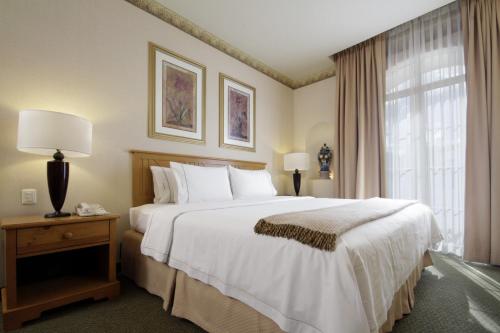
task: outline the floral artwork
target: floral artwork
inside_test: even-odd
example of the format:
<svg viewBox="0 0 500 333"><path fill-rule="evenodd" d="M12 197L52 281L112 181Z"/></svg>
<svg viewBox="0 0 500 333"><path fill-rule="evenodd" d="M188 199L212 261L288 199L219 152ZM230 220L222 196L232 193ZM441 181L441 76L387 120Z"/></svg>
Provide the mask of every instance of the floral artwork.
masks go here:
<svg viewBox="0 0 500 333"><path fill-rule="evenodd" d="M250 106L250 95L236 89L229 87L229 103L228 101L229 109L228 113L229 117L229 137L234 140L249 142L250 133L249 132L250 114L249 110Z"/></svg>
<svg viewBox="0 0 500 333"><path fill-rule="evenodd" d="M196 132L196 74L164 61L163 60L163 102L162 123L164 127L173 128L187 131Z"/></svg>
<svg viewBox="0 0 500 333"><path fill-rule="evenodd" d="M149 96L149 119L148 134L151 138L201 144L205 144L205 86L206 68L202 65L152 43L149 43L149 85L150 89Z"/></svg>
<svg viewBox="0 0 500 333"><path fill-rule="evenodd" d="M255 109L256 91L253 87L224 74L220 73L219 77L220 111L220 146L227 148L244 150L256 152L255 141L255 119L256 113Z"/></svg>

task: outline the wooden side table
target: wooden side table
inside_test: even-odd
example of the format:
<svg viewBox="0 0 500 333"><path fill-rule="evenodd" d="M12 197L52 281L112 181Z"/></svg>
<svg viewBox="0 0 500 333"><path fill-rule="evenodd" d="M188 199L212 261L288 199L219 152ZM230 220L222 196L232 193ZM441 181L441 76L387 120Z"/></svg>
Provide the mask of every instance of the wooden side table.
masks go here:
<svg viewBox="0 0 500 333"><path fill-rule="evenodd" d="M106 298L110 299L119 296L120 285L116 278L116 225L119 215L105 215L103 216L83 217L75 216L47 219L40 216L26 216L1 219L1 227L5 232L5 288L1 290L4 330L20 328L23 322L39 317L43 311L81 300L91 298L95 300Z"/></svg>

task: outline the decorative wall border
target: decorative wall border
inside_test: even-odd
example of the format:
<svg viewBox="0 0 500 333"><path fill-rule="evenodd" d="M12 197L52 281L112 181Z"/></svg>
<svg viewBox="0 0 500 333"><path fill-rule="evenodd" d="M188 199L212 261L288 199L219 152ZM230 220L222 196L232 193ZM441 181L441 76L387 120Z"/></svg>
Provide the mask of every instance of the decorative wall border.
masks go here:
<svg viewBox="0 0 500 333"><path fill-rule="evenodd" d="M333 68L315 75L303 80L293 80L285 75L242 51L209 32L203 29L192 22L159 3L154 0L124 0L135 6L162 20L163 21L204 42L215 48L279 82L293 89L295 89L326 79L335 75L335 69Z"/></svg>
<svg viewBox="0 0 500 333"><path fill-rule="evenodd" d="M295 89L299 88L318 82L334 76L336 75L336 73L335 64L332 64L332 68L328 70L321 72L306 79L297 81L297 80L293 81L294 85L289 88Z"/></svg>

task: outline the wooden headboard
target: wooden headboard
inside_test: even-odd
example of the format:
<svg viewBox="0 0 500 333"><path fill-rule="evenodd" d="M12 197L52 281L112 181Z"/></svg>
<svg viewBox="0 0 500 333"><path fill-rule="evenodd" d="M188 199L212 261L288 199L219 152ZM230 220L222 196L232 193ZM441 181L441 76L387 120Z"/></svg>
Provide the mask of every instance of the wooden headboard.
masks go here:
<svg viewBox="0 0 500 333"><path fill-rule="evenodd" d="M226 159L186 155L151 152L135 150L131 150L132 162L132 195L134 207L153 202L154 196L152 177L150 166L159 166L170 167L170 161L188 164L203 166L223 166L230 165L237 168L254 170L261 169L265 169L266 163Z"/></svg>

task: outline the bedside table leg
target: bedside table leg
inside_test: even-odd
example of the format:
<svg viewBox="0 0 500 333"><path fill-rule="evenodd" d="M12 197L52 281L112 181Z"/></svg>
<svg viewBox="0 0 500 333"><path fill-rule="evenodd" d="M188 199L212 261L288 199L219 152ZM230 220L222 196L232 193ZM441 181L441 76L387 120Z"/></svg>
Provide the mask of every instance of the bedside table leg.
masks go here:
<svg viewBox="0 0 500 333"><path fill-rule="evenodd" d="M116 220L110 220L109 225L109 246L108 269L108 281L112 282L116 281L116 253L117 249L116 242Z"/></svg>
<svg viewBox="0 0 500 333"><path fill-rule="evenodd" d="M13 308L17 306L17 279L16 275L17 271L17 260L16 256L17 250L17 234L16 230L8 230L5 234L5 259L4 264L5 280L5 292L6 293L2 292L2 302L6 304L7 309Z"/></svg>
<svg viewBox="0 0 500 333"><path fill-rule="evenodd" d="M3 327L4 331L8 331L18 329L22 327L22 325L23 321L19 320L15 314L3 314Z"/></svg>

